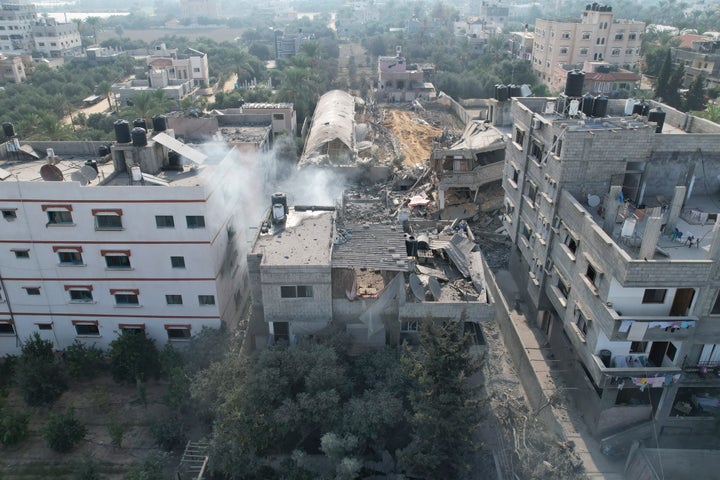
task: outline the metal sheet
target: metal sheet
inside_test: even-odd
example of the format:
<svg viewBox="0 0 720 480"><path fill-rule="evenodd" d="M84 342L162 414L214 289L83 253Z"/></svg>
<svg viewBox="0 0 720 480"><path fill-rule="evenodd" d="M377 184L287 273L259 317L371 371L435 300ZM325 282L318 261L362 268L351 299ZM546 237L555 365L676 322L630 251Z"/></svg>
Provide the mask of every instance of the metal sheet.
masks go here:
<svg viewBox="0 0 720 480"><path fill-rule="evenodd" d="M420 301L424 301L426 289L423 285L418 276L413 273L411 273L409 277L410 285L412 291L415 297Z"/></svg>
<svg viewBox="0 0 720 480"><path fill-rule="evenodd" d="M433 276L430 276L428 282L428 286L431 293L436 301L440 299L441 293L441 287L438 281L438 279Z"/></svg>
<svg viewBox="0 0 720 480"><path fill-rule="evenodd" d="M207 159L208 156L183 143L163 132L161 132L154 135L151 139L155 141L197 164L203 164Z"/></svg>
<svg viewBox="0 0 720 480"><path fill-rule="evenodd" d="M12 176L11 172L8 171L1 168L0 169L0 181L4 180Z"/></svg>

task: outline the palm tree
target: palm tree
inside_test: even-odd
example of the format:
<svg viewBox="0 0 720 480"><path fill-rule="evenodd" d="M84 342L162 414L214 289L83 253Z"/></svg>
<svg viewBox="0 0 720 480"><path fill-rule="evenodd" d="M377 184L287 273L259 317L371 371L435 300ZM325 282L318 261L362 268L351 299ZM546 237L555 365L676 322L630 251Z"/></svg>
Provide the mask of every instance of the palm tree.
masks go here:
<svg viewBox="0 0 720 480"><path fill-rule="evenodd" d="M94 44L97 44L97 36L98 32L103 31L103 19L99 17L95 16L90 16L84 19L84 23L92 30L93 36Z"/></svg>
<svg viewBox="0 0 720 480"><path fill-rule="evenodd" d="M44 140L51 140L55 141L66 140L72 139L73 135L69 127L51 113L45 112L40 114L32 136Z"/></svg>
<svg viewBox="0 0 720 480"><path fill-rule="evenodd" d="M166 113L173 105L173 101L160 89L156 89L137 93L132 97L132 107L130 111L139 118L143 118L149 124L151 115Z"/></svg>

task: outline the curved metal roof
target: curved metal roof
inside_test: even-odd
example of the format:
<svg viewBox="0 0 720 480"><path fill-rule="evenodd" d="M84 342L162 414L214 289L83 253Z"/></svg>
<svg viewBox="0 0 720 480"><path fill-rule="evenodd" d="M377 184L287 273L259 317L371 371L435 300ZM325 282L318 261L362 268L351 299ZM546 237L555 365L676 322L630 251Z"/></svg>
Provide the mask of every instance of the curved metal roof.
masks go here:
<svg viewBox="0 0 720 480"><path fill-rule="evenodd" d="M337 139L347 146L350 151L354 153L354 132L355 122L354 118L355 104L355 97L341 90L332 90L320 97L316 106L302 158L300 163L304 163L317 155L323 145Z"/></svg>

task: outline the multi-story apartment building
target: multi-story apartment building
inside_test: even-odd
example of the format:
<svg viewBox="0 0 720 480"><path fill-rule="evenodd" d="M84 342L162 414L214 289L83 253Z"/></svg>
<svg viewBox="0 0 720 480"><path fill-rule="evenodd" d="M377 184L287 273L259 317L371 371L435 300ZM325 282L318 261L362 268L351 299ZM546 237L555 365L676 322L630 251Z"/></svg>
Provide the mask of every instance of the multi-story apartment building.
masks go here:
<svg viewBox="0 0 720 480"><path fill-rule="evenodd" d="M230 198L237 198L236 186L227 184L236 166L236 151L232 151L223 159L207 159L212 165L201 164L205 156L162 132L140 141L133 130L133 143L114 143L109 150L102 142L37 142L18 149L2 145L0 159L0 355L18 352L21 343L34 333L53 342L59 350L78 340L105 348L124 329L142 329L159 343L185 340L203 328L235 323L246 302L244 257L237 257L239 230L234 224ZM48 148L49 158L38 159L25 152L45 152ZM198 164L183 166L180 156L194 159Z"/></svg>
<svg viewBox="0 0 720 480"><path fill-rule="evenodd" d="M14 55L8 57L0 55L0 77L5 81L15 83L22 83L27 77L26 73L27 73L22 57Z"/></svg>
<svg viewBox="0 0 720 480"><path fill-rule="evenodd" d="M535 24L534 39L532 54L532 68L542 81L549 84L556 64L570 65L581 64L587 61L602 61L623 66L635 66L640 60L641 36L645 28L644 22L628 20L614 20L611 6L603 6L593 3L583 11L580 21L573 22L538 19Z"/></svg>
<svg viewBox="0 0 720 480"><path fill-rule="evenodd" d="M713 87L717 88L720 84L720 40L710 37L701 37L690 42L690 46L683 46L671 48L674 63L678 65L683 64L685 73L684 86L688 87L697 76L703 75L706 87Z"/></svg>
<svg viewBox="0 0 720 480"><path fill-rule="evenodd" d="M720 295L720 227L717 198L720 181L720 126L662 106L662 111L628 101L599 99L597 117L575 103L566 114L565 97L553 98L516 98L512 100L513 127L512 142L507 146L503 184L505 192L505 224L514 245L510 262L527 314L547 336L553 356L565 372L578 407L595 433L602 436L636 425L636 435L661 434L666 431L699 432L713 427L720 401Z"/></svg>
<svg viewBox="0 0 720 480"><path fill-rule="evenodd" d="M54 18L41 18L33 25L31 30L34 40L35 46L35 50L50 58L59 58L68 55L80 54L82 48L82 44L77 25L73 22L65 23L58 23Z"/></svg>
<svg viewBox="0 0 720 480"><path fill-rule="evenodd" d="M32 26L37 22L37 12L35 6L31 4L11 3L2 3L0 6L0 50L4 53L11 53L15 54L30 53L35 46L32 31Z"/></svg>

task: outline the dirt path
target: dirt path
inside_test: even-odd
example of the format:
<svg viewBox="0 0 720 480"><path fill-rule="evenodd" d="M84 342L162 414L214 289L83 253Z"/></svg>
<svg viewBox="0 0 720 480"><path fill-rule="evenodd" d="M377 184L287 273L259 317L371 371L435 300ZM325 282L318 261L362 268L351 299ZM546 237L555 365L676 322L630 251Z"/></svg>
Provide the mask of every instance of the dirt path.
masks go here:
<svg viewBox="0 0 720 480"><path fill-rule="evenodd" d="M235 73L230 76L230 77L223 85L220 91L225 92L229 92L234 90L238 77L239 76ZM206 97L208 104L216 102L214 93L213 95Z"/></svg>
<svg viewBox="0 0 720 480"><path fill-rule="evenodd" d="M419 116L413 112L399 110L385 109L383 125L390 130L397 139L404 155L404 165L410 167L418 165L423 165L431 156L433 139L443 132L440 128L434 127L429 124Z"/></svg>
<svg viewBox="0 0 720 480"><path fill-rule="evenodd" d="M103 100L94 105L74 111L71 115L65 116L62 120L63 123L70 125L72 121L70 117L75 118L79 113L83 113L88 116L94 113L104 113L110 111L107 98Z"/></svg>

